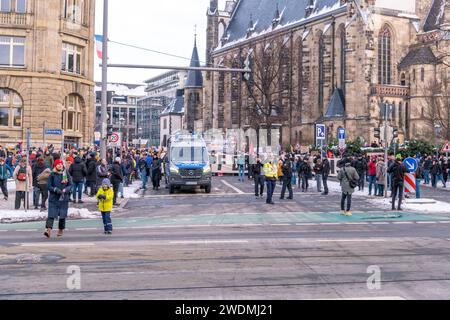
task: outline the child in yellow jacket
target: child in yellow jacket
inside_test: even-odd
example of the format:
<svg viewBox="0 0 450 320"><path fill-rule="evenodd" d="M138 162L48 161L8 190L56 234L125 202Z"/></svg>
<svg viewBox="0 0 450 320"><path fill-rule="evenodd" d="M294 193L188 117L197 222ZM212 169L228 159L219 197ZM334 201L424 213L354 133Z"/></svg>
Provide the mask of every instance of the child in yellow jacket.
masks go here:
<svg viewBox="0 0 450 320"><path fill-rule="evenodd" d="M97 198L99 211L101 212L104 226L104 233L110 235L112 234L113 228L111 217L111 213L113 206L113 202L114 192L111 183L109 179L104 179L102 183L102 187L98 190L96 198Z"/></svg>

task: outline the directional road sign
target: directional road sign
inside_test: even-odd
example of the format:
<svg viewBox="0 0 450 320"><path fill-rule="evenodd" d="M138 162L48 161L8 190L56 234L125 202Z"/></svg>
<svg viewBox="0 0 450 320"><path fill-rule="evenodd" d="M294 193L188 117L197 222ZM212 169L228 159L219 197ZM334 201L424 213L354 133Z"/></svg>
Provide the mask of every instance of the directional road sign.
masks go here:
<svg viewBox="0 0 450 320"><path fill-rule="evenodd" d="M410 172L411 173L415 173L418 167L418 161L415 159L410 157L410 158L405 159L403 163Z"/></svg>
<svg viewBox="0 0 450 320"><path fill-rule="evenodd" d="M339 128L338 132L339 148L341 149L345 149L346 147L346 142L345 144L346 138L346 130L343 128Z"/></svg>

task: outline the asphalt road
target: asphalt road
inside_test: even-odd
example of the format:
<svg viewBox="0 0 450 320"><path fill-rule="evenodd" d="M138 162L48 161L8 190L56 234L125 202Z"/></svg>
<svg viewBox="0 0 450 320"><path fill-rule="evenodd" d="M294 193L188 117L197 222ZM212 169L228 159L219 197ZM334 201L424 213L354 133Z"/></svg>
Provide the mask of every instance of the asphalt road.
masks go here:
<svg viewBox="0 0 450 320"><path fill-rule="evenodd" d="M181 193L171 196L166 190L148 191L140 198L130 200L126 207L113 215L114 235L109 237L102 234L100 221L68 221L68 230L64 238L45 239L42 235L42 222L0 226L0 299L229 299L359 299L363 298L406 299L450 299L450 213L426 214L404 212L398 215L368 206L365 199L357 199L354 206L359 208L352 218L341 217L336 210L336 194L323 198L315 193L297 196L294 202L278 202L275 207L265 205L264 200L257 200L251 195L252 187L249 183L237 183L235 178L226 178L217 182L212 195L197 193ZM379 270L380 287L374 286L372 270ZM71 272L80 269L80 289Z"/></svg>

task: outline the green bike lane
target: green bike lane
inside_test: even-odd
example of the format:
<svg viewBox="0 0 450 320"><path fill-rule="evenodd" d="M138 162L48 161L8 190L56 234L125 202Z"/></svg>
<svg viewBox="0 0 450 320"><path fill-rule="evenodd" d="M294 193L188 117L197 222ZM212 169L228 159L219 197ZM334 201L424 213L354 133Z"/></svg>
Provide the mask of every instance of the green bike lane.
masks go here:
<svg viewBox="0 0 450 320"><path fill-rule="evenodd" d="M343 216L338 212L325 213L301 212L245 213L209 214L185 214L165 216L126 218L116 218L112 217L115 230L126 229L164 228L215 227L275 226L288 225L329 224L383 224L396 223L401 224L416 223L420 224L433 223L450 223L450 215L442 214L435 214L411 212L378 212L354 212L352 217ZM72 220L67 220L67 226L68 230L102 230L102 223L100 215L98 219ZM38 221L36 222L31 222L8 224L0 224L0 232L13 231L36 231L44 228L44 221Z"/></svg>

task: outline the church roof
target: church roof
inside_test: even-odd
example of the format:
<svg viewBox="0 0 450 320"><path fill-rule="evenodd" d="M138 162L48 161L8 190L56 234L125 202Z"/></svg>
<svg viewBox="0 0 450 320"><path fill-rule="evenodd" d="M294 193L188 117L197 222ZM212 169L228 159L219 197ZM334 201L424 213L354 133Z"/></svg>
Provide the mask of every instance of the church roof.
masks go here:
<svg viewBox="0 0 450 320"><path fill-rule="evenodd" d="M424 46L410 51L408 53L402 60L399 64L398 67L399 69L403 69L408 67L412 65L433 64L437 63L437 59L432 51L428 46Z"/></svg>
<svg viewBox="0 0 450 320"><path fill-rule="evenodd" d="M434 0L427 17L426 18L423 29L425 33L426 32L432 31L438 29L440 25L444 23L444 17L445 7L447 0Z"/></svg>
<svg viewBox="0 0 450 320"><path fill-rule="evenodd" d="M310 15L306 16L307 9L310 5L311 1L307 0L240 0L235 10L226 32L228 36L227 42L230 43L247 38L247 32L251 13L255 24L254 34L256 35L271 31L274 23L274 17L276 14L278 3L279 17L279 21L276 21L277 28L297 23L303 20L331 12L345 6L345 4L341 4L341 0L316 0L311 2L315 3Z"/></svg>
<svg viewBox="0 0 450 320"><path fill-rule="evenodd" d="M190 88L202 88L203 86L203 79L202 72L198 70L190 70L187 75L186 84L185 82L185 87ZM196 42L195 40L190 66L191 67L200 67L200 63Z"/></svg>
<svg viewBox="0 0 450 320"><path fill-rule="evenodd" d="M342 89L338 88L334 90L333 94L329 103L327 112L324 117L325 119L334 118L341 118L345 116L345 102L344 93Z"/></svg>
<svg viewBox="0 0 450 320"><path fill-rule="evenodd" d="M162 116L172 114L180 114L184 113L184 101L183 90L181 89L177 90L176 96L163 111L161 114Z"/></svg>

